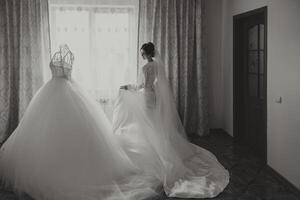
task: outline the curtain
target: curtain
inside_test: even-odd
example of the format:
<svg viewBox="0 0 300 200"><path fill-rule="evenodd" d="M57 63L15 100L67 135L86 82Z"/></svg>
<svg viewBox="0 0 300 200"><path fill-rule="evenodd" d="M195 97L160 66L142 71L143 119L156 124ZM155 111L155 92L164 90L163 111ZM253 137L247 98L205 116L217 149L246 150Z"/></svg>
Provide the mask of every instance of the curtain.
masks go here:
<svg viewBox="0 0 300 200"><path fill-rule="evenodd" d="M204 135L208 133L208 119L207 84L207 71L206 58L207 50L205 42L206 29L205 20L205 6L203 0L140 0L139 21L139 46L146 42L152 41L156 46L156 48L160 53L165 64L165 68L178 109L178 111L188 135L192 136L193 134ZM139 59L139 66L143 65L141 59Z"/></svg>
<svg viewBox="0 0 300 200"><path fill-rule="evenodd" d="M1 0L0 3L0 86L0 143L4 141L12 132L16 127L32 97L43 83L43 66L49 63L50 54L49 50L48 9L48 5L47 0Z"/></svg>
<svg viewBox="0 0 300 200"><path fill-rule="evenodd" d="M120 86L126 84L136 82L137 64L137 53L138 1L129 0L111 1L103 1L98 4L88 0L83 6L79 0L66 1L62 4L57 1L50 0L50 22L52 54L57 50L60 44L65 43L69 46L75 57L73 66L72 77L101 104L108 117L112 117L114 99L116 98ZM47 67L45 70L50 71Z"/></svg>

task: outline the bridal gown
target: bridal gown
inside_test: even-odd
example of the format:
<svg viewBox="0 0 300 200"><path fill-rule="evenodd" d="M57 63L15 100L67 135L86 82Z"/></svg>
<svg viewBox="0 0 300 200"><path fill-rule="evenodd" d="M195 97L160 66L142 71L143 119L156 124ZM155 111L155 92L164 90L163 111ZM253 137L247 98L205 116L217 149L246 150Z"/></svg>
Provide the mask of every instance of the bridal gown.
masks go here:
<svg viewBox="0 0 300 200"><path fill-rule="evenodd" d="M138 168L143 170L159 179L164 188L165 192L169 197L192 198L201 198L214 197L224 190L229 182L229 173L218 161L216 157L210 152L189 142L186 137L184 129L178 115L165 74L162 62L158 59L145 65L141 71L141 83L137 86L129 86L128 90L121 89L118 97L116 101L113 117L113 128L115 133L121 141L122 147L130 158Z"/></svg>
<svg viewBox="0 0 300 200"><path fill-rule="evenodd" d="M109 122L99 104L86 94L71 78L72 65L68 61L72 55L70 51L64 52L59 50L56 54L56 59L52 59L50 66L53 77L36 94L30 103L21 121L16 129L2 146L0 152L0 171L1 179L7 187L12 187L17 193L26 193L37 200L86 200L125 199L140 199L154 195L155 193L152 187L157 185L156 181L139 171L131 162L118 143L112 131L111 123Z"/></svg>

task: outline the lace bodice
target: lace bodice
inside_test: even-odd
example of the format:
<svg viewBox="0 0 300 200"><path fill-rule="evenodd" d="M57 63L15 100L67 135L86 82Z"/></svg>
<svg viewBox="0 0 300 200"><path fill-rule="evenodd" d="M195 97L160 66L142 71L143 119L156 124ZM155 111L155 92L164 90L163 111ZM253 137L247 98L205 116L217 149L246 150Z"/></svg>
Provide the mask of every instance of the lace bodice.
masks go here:
<svg viewBox="0 0 300 200"><path fill-rule="evenodd" d="M74 60L74 56L72 52L69 49L67 45L62 45L61 47L60 45L60 50L55 53L52 58L50 63L50 67L52 74L53 77L57 77L70 79L71 77L72 65Z"/></svg>
<svg viewBox="0 0 300 200"><path fill-rule="evenodd" d="M50 67L52 74L53 77L58 77L70 79L71 77L71 73L72 69L71 66L68 66L67 63L61 63L55 62L51 62L50 65Z"/></svg>
<svg viewBox="0 0 300 200"><path fill-rule="evenodd" d="M144 88L145 90L152 91L154 90L154 86L157 79L157 66L152 62L147 64L142 68L141 83L140 88Z"/></svg>

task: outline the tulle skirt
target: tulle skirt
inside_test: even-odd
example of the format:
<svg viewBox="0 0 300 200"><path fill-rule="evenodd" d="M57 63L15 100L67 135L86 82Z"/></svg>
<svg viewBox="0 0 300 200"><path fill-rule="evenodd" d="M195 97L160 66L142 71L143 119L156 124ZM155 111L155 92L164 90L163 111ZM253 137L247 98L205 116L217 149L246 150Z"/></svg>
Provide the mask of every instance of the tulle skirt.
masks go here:
<svg viewBox="0 0 300 200"><path fill-rule="evenodd" d="M156 194L154 189L158 184L156 179L141 171L132 163L119 144L116 138L112 133L112 128L110 123L99 105L81 90L75 82L62 78L53 78L39 90L31 102L18 127L1 147L0 158L0 172L1 178L5 185L11 187L16 191L21 193L25 192L35 199L42 200L89 200L120 199L142 199Z"/></svg>
<svg viewBox="0 0 300 200"><path fill-rule="evenodd" d="M154 92L142 90L140 91L121 90L116 101L113 117L113 128L115 133L120 139L123 148L131 159L139 169L143 170L159 179L164 188L165 192L169 197L192 198L201 198L214 197L224 190L229 182L229 173L218 161L216 157L210 152L189 142L177 128L160 123L164 121L156 108L156 103L157 99Z"/></svg>

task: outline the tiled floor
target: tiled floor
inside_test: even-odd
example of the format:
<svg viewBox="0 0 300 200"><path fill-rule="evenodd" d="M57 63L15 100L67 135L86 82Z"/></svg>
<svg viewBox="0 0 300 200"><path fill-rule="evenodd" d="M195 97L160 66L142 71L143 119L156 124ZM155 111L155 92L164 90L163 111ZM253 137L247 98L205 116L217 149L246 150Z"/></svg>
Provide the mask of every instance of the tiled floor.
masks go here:
<svg viewBox="0 0 300 200"><path fill-rule="evenodd" d="M217 197L213 199L218 200L300 200L299 196L285 184L267 167L263 165L246 149L240 146L234 145L231 137L224 133L219 132L217 133L213 133L207 136L199 138L194 138L193 142L201 146L214 153L225 168L229 169L231 177L230 178L230 183L224 191ZM27 197L17 198L12 192L0 190L0 200L31 200ZM157 200L163 200L167 199L172 200L180 200L177 198L167 198L163 193L155 199Z"/></svg>

